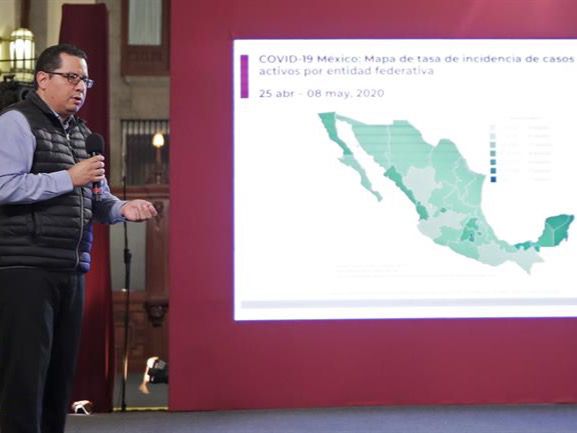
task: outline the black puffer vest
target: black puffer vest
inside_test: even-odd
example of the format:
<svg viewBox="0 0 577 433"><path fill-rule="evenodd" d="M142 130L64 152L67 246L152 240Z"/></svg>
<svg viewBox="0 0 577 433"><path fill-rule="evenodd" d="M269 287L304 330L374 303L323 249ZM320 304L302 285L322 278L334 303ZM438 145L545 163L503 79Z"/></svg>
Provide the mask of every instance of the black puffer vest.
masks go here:
<svg viewBox="0 0 577 433"><path fill-rule="evenodd" d="M92 240L92 227L91 190L87 187L75 187L72 192L48 200L27 204L9 204L0 206L0 267L39 267L49 269L88 272L90 265L90 251ZM22 113L28 121L36 141L36 146L31 173L49 173L68 169L78 162L88 157L85 148L85 139L91 133L81 120L73 118L66 132L59 119L35 92L30 92L26 100L8 107L5 111L16 110Z"/></svg>

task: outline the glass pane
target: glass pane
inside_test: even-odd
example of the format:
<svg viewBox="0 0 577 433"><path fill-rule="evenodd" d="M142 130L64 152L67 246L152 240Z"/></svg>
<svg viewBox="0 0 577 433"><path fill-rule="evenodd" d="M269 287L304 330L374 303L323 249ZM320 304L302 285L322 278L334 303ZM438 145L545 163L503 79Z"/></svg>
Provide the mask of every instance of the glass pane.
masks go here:
<svg viewBox="0 0 577 433"><path fill-rule="evenodd" d="M145 45L160 46L162 41L162 0L129 0L128 45Z"/></svg>

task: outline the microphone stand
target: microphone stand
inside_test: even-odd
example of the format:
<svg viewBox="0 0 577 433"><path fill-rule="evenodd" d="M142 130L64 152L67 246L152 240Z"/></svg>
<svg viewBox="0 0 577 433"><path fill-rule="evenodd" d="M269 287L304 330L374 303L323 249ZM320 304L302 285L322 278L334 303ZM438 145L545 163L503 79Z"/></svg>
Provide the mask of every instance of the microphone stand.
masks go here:
<svg viewBox="0 0 577 433"><path fill-rule="evenodd" d="M127 221L123 221L124 235L124 253L125 275L125 304L124 327L124 342L123 365L123 377L121 391L121 411L126 412L126 387L128 372L128 353L129 319L130 297L130 279L131 261L132 255L128 247ZM126 183L127 185L126 176L124 172L123 177L123 200L127 201Z"/></svg>

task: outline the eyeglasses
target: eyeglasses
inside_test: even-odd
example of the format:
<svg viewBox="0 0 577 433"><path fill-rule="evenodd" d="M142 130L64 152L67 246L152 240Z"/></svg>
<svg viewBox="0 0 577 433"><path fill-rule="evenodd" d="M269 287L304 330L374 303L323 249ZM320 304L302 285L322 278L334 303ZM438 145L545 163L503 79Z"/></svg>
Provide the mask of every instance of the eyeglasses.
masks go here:
<svg viewBox="0 0 577 433"><path fill-rule="evenodd" d="M95 83L94 80L90 79L89 78L85 76L81 76L75 73L48 72L46 70L46 73L50 74L59 75L67 79L67 81L71 84L76 86L80 81L83 81L88 89L92 88Z"/></svg>

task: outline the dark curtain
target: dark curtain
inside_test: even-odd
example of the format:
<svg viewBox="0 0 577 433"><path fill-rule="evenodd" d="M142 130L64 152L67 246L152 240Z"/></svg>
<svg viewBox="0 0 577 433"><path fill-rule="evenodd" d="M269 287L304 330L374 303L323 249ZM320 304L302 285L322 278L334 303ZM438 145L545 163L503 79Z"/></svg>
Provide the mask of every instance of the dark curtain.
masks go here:
<svg viewBox="0 0 577 433"><path fill-rule="evenodd" d="M96 224L94 228L94 240L92 260L92 269L86 276L86 293L82 337L72 401L89 400L93 402L95 411L103 412L112 410L112 399L114 375L114 352L112 308L109 256L109 232L107 226ZM80 112L80 117L86 120L91 131L102 134L107 144L105 154L109 156L109 111L108 96L109 92L108 63L108 12L104 4L92 5L63 5L60 35L60 42L73 44L84 50L88 56L88 67L89 75L97 84L89 90L85 105Z"/></svg>

